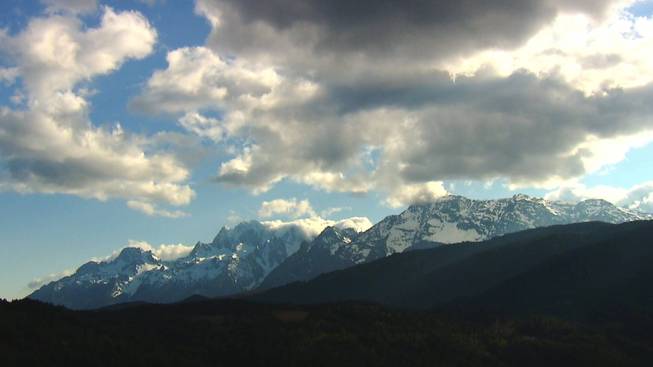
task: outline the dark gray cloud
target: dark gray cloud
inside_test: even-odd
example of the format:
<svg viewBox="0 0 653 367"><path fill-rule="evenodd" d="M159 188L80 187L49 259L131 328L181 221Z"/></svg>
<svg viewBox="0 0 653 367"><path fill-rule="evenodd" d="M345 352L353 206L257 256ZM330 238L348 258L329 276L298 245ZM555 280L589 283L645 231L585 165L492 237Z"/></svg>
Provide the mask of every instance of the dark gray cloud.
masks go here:
<svg viewBox="0 0 653 367"><path fill-rule="evenodd" d="M393 53L402 58L406 53L413 57L428 56L440 57L481 48L513 47L525 40L559 12L565 10L576 10L600 17L612 0L579 1L547 0L460 0L456 1L444 0L429 1L419 0L364 0L360 1L340 0L270 0L266 1L250 0L201 0L206 4L220 10L222 32L216 32L216 45L238 53L249 46L259 49L266 45L246 30L263 24L288 37L291 43L302 40L302 47L312 46L312 52L367 54L388 56Z"/></svg>
<svg viewBox="0 0 653 367"><path fill-rule="evenodd" d="M227 172L218 179L233 184L251 186L264 185L279 177L300 176L314 170L337 172L344 171L360 158L367 146L382 148L375 171L364 178L378 186L394 181L416 183L438 180L507 178L512 182L537 183L552 178L577 178L588 171L584 161L593 157L590 149L575 149L590 136L601 139L633 134L653 127L653 107L648 103L653 97L653 86L622 90L608 90L602 95L587 96L555 76L541 78L525 71L516 73L507 78L490 74L458 78L454 83L442 73L414 74L410 77L365 78L366 83L324 88L327 92L303 106L303 110L293 109L294 117L301 116L301 122L287 123L289 117L280 110L268 115L261 130L249 130L249 136L258 148L250 152L251 164L247 170ZM285 121L279 126L273 121Z"/></svg>
<svg viewBox="0 0 653 367"><path fill-rule="evenodd" d="M583 49L565 59L565 65L541 66L551 60L521 50L498 59L512 65L492 71L478 52L494 48L504 51L521 45L562 13L578 10L598 20L615 1L511 0L487 1L316 1L272 0L263 2L246 0L198 0L197 9L214 24L205 49L225 60L236 60L221 69L209 68L215 89L226 84L222 75L230 69L271 67L275 73L275 82L253 98L219 101L214 104L226 113L223 123L228 134L245 142L233 150L234 157L219 167L217 181L262 190L286 178L331 190L360 192L368 189L392 192L409 184L413 193L421 193L420 184L430 184L424 192L430 195L438 191L438 181L454 179L488 180L501 178L510 183L538 184L551 180L576 178L588 173L588 162L596 158L595 146L586 142L589 138L608 139L639 133L651 128L651 87L595 90L593 95L563 72L580 67L585 71L628 63L621 50ZM555 45L555 32L567 31L580 32L579 39L588 35L573 26L574 18L563 17L535 45L553 56L566 54ZM216 99L203 92L200 96L188 96L188 92L172 86L164 91L175 100L192 99L209 111ZM470 56L472 76L451 75L459 56ZM523 61L511 57L533 59L533 69L514 71ZM183 102L173 110L186 112L197 109L197 105ZM173 65L160 75L177 75ZM143 102L156 90L151 88L144 95ZM228 78L240 78L234 72Z"/></svg>

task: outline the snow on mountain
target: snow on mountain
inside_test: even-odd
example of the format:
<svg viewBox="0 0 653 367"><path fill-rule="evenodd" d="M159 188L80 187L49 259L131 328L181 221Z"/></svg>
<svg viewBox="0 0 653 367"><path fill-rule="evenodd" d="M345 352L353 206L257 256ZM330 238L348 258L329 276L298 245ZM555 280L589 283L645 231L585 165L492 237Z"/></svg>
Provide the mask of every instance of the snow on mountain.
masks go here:
<svg viewBox="0 0 653 367"><path fill-rule="evenodd" d="M298 280L307 280L325 272L344 268L412 249L466 241L478 241L509 233L536 227L587 221L601 221L615 223L643 219L653 219L650 215L619 208L603 200L588 200L575 204L551 201L517 194L511 198L496 200L473 200L458 196L448 196L431 203L411 206L400 214L387 217L364 232L359 231L370 226L367 218L356 218L346 221L321 221L299 220L291 223L250 221L241 223L232 228L223 227L210 243L197 243L188 255L172 261L162 261L150 251L131 247L123 249L117 257L101 262L90 262L80 267L74 274L43 286L28 297L74 308L91 308L129 301L174 302L197 294L207 296L225 296L261 287L267 288Z"/></svg>
<svg viewBox="0 0 653 367"><path fill-rule="evenodd" d="M406 250L423 242L430 242L436 244L447 244L468 241L479 241L505 234L537 227L578 222L597 221L616 223L636 220L653 219L653 216L617 207L604 200L586 200L576 204L551 201L520 194L510 198L494 200L474 200L459 196L449 195L427 204L413 205L397 216L389 216L361 235L350 247L351 256L359 263Z"/></svg>
<svg viewBox="0 0 653 367"><path fill-rule="evenodd" d="M350 244L356 239L359 234L356 230L348 228L344 229L333 226L327 228L311 242L305 242L297 252L287 258L268 275L261 284L260 287L265 289L275 287L295 281L310 279L324 272L342 269L354 265L349 257L346 256L343 251L344 246Z"/></svg>
<svg viewBox="0 0 653 367"><path fill-rule="evenodd" d="M389 216L359 235L345 237L332 234L334 229L327 229L310 244L287 259L263 281L261 288L269 288L301 280L308 280L320 274L348 267L412 249L433 247L438 245L469 241L480 241L505 234L542 226L591 221L600 221L614 223L646 219L653 219L653 216L619 208L604 200L588 200L575 204L549 201L524 195L516 195L510 198L495 200L472 200L464 197L451 195L443 197L431 203L411 206L399 215ZM328 251L322 249L328 247Z"/></svg>
<svg viewBox="0 0 653 367"><path fill-rule="evenodd" d="M149 251L144 251L139 248L129 247L122 250L118 256L110 261L97 262L91 261L81 266L74 274L43 286L29 296L31 298L45 301L56 304L61 304L77 308L93 308L115 303L127 301L147 274L165 267L160 260Z"/></svg>
<svg viewBox="0 0 653 367"><path fill-rule="evenodd" d="M299 250L301 243L313 239L305 229L298 225L275 226L254 221L240 223L233 228L223 227L210 244L198 242L188 255L172 261L162 261L149 251L134 247L126 247L116 258L108 258L102 262L90 262L83 265L72 275L46 285L37 290L29 297L74 308L93 308L128 301L174 302L196 294L208 296L219 296L237 293L257 287L267 275L290 255Z"/></svg>

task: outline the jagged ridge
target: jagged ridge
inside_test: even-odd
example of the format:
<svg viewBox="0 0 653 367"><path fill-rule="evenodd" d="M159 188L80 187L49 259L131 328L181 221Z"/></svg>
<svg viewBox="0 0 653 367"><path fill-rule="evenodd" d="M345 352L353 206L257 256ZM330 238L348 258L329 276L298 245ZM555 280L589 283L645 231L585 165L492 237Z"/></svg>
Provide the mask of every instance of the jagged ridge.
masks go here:
<svg viewBox="0 0 653 367"><path fill-rule="evenodd" d="M28 297L73 308L94 308L128 301L173 302L195 295L211 297L230 295L258 288L269 288L300 280L308 280L320 274L349 267L412 249L465 241L479 241L509 233L537 227L578 222L597 221L616 223L652 218L648 215L619 208L603 200L587 200L577 204L555 202L523 195L517 195L511 198L496 200L473 200L458 196L448 196L431 203L411 206L400 214L387 217L362 234L350 229L328 227L313 240L297 228L289 228L281 232L273 230L257 221L243 222L232 228L222 228L211 243L198 242L189 255L174 261L162 261L150 252L135 248L126 248L113 260L102 262L90 262L80 267L76 273L44 286Z"/></svg>

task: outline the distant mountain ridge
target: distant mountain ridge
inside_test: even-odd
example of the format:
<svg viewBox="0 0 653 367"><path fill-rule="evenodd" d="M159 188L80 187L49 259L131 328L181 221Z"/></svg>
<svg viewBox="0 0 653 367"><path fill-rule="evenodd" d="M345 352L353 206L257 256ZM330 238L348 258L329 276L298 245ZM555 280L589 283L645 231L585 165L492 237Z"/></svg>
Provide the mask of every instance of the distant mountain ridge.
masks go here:
<svg viewBox="0 0 653 367"><path fill-rule="evenodd" d="M234 294L256 287L272 269L279 265L287 256L297 250L302 242L310 238L297 227L290 227L283 231L276 231L256 221L241 222L233 228L223 227L211 243L198 242L188 256L171 261L161 261L149 251L131 247L123 249L117 258L102 262L90 262L83 265L72 275L46 285L31 294L30 298L63 305L72 308L95 308L128 301L173 302L195 295L213 297Z"/></svg>
<svg viewBox="0 0 653 367"><path fill-rule="evenodd" d="M349 236L346 240L330 244L331 252L315 251L297 252L272 271L262 284L262 288L269 288L300 280L308 280L320 274L338 270L416 248L427 248L439 245L470 241L480 241L506 234L539 227L580 222L599 221L610 223L620 223L637 220L653 219L651 215L620 208L604 200L587 200L574 204L547 200L519 194L510 198L494 200L474 200L459 196L450 195L427 204L413 205L399 215L389 216L358 236Z"/></svg>
<svg viewBox="0 0 653 367"><path fill-rule="evenodd" d="M651 310L653 306L653 293L650 288L653 277L653 270L650 265L653 260L653 221L639 221L614 225L601 222L587 222L538 228L505 235L481 242L469 242L404 253L322 275L306 282L296 282L248 296L247 299L265 303L304 304L350 302L371 302L399 308L418 309L443 308L457 310L474 310L498 312L550 314L573 317L589 317L595 309L625 308L633 310Z"/></svg>
<svg viewBox="0 0 653 367"><path fill-rule="evenodd" d="M95 308L123 302L174 302L195 295L210 297L225 296L259 288L266 289L297 281L309 280L321 274L346 268L417 248L425 248L466 241L481 241L505 234L537 227L578 222L597 221L616 223L653 218L649 215L618 208L604 200L587 200L574 205L520 195L511 198L495 200L473 200L458 196L447 196L429 204L413 205L400 214L387 217L363 233L347 228L328 227L314 239L292 226L283 231L276 231L256 221L243 222L232 228L222 228L211 243L197 243L189 255L173 261L162 261L150 252L135 248L126 248L113 260L98 263L92 262L83 265L72 275L46 285L31 294L30 298L74 308Z"/></svg>

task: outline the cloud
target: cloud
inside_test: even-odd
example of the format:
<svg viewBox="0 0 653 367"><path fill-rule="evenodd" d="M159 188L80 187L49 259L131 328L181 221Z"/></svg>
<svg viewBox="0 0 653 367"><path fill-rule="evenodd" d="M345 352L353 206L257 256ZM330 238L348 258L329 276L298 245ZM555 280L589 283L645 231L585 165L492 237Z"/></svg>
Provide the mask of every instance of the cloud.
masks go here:
<svg viewBox="0 0 653 367"><path fill-rule="evenodd" d="M263 218L268 218L277 215L283 215L295 218L306 216L316 216L316 213L307 199L298 201L295 197L290 199L277 199L270 201L263 201L257 215Z"/></svg>
<svg viewBox="0 0 653 367"><path fill-rule="evenodd" d="M550 24L541 29L523 45L514 50L497 49L485 50L464 57L451 59L441 65L451 73L468 75L476 73L480 69L491 67L506 77L518 70L527 70L535 74L546 74L557 73L564 80L587 94L600 93L607 88L621 87L628 88L646 85L653 81L653 67L648 61L653 53L653 18L638 17L625 11L613 11L604 21L599 22L583 14L561 14Z"/></svg>
<svg viewBox="0 0 653 367"><path fill-rule="evenodd" d="M614 187L603 185L588 187L579 183L575 183L562 186L546 194L545 198L549 200L560 200L570 202L576 202L588 199L603 199L616 204L622 201L626 196L628 191L627 189Z"/></svg>
<svg viewBox="0 0 653 367"><path fill-rule="evenodd" d="M40 0L46 7L46 12L54 13L59 12L67 12L75 14L90 13L94 12L97 8L97 0Z"/></svg>
<svg viewBox="0 0 653 367"><path fill-rule="evenodd" d="M306 57L318 65L322 62L358 59L362 62L384 63L389 60L435 59L485 48L509 48L519 44L562 11L581 11L600 19L613 1L608 0L573 2L558 0L466 1L462 2L441 1L358 1L354 3L344 0L329 1L311 0L273 0L262 3L254 0L199 0L196 6L197 12L206 16L214 27L208 42L222 53L281 62L291 59L295 65L307 63Z"/></svg>
<svg viewBox="0 0 653 367"><path fill-rule="evenodd" d="M330 191L366 192L370 189L387 189L389 193L404 185L456 179L488 180L504 177L515 184L530 185L578 177L597 169L606 162L600 148L614 139L623 139L622 152L645 143L650 139L639 139L636 145L623 138L651 128L648 117L652 113L646 102L651 96L651 87L608 90L597 96L586 96L555 76L540 78L528 72L518 72L506 78L491 73L469 77L459 77L454 84L446 75L431 72L387 80L382 79L333 89L332 95L325 95L293 110L295 120L289 119L287 109L273 110L247 119L249 125L232 131L233 135L253 142L233 158L221 164L217 180L230 184L252 187L254 191L264 191L283 179L287 178ZM371 171L365 167L370 146L378 152ZM344 112L317 114L314 107L329 110L344 109Z"/></svg>
<svg viewBox="0 0 653 367"><path fill-rule="evenodd" d="M152 7L158 4L162 4L166 2L166 0L137 0L140 2Z"/></svg>
<svg viewBox="0 0 653 367"><path fill-rule="evenodd" d="M45 17L31 19L24 30L14 36L9 36L5 33L1 34L2 48L14 61L35 105L47 103L55 94L69 91L78 83L98 75L106 74L119 68L126 59L142 59L152 52L157 39L157 32L140 13L132 11L117 12L108 7L103 7L99 25L94 28L84 28L79 18L69 15L52 15Z"/></svg>
<svg viewBox="0 0 653 367"><path fill-rule="evenodd" d="M89 119L90 107L87 97L89 93L82 84L94 77L115 71L127 60L144 58L152 52L157 38L157 32L140 13L129 11L117 12L108 7L103 7L99 25L87 29L74 14L51 14L44 17L31 19L23 30L12 36L0 30L0 48L15 65L25 96L25 108L11 108L0 105L0 190L10 190L25 193L61 193L102 200L121 198L150 205L158 201L173 205L186 205L194 196L194 191L185 183L190 173L176 156L158 145L157 138L129 133L117 123L112 126L97 126Z"/></svg>
<svg viewBox="0 0 653 367"><path fill-rule="evenodd" d="M186 130L191 132L202 138L207 138L217 142L221 141L225 133L224 129L220 120L213 118L206 117L196 112L190 112L182 116L179 120L180 125Z"/></svg>
<svg viewBox="0 0 653 367"><path fill-rule="evenodd" d="M394 208L402 207L408 205L432 202L438 198L447 195L448 193L441 182L430 181L423 184L414 184L401 186L394 192L390 194L386 200L386 204L391 207Z"/></svg>
<svg viewBox="0 0 653 367"><path fill-rule="evenodd" d="M158 246L154 246L145 241L141 241L129 240L127 247L134 247L139 248L145 251L151 251L155 256L164 261L171 261L188 255L192 250L195 247L191 245L177 244L162 244ZM117 252L115 256L120 253L122 249Z"/></svg>
<svg viewBox="0 0 653 367"><path fill-rule="evenodd" d="M126 203L128 207L143 213L149 216L155 216L169 218L180 218L188 216L189 214L185 212L177 210L171 211L165 210L158 208L153 204L147 202L143 202L134 200L130 200Z"/></svg>
<svg viewBox="0 0 653 367"><path fill-rule="evenodd" d="M33 279L33 280L28 283L28 289L35 290L51 282L56 281L64 277L72 275L75 272L71 270L66 270L56 273L52 273L46 276Z"/></svg>
<svg viewBox="0 0 653 367"><path fill-rule="evenodd" d="M573 183L562 186L546 194L545 198L552 200L563 200L573 202L577 202L583 200L600 198L611 202L618 206L647 213L653 213L653 181L649 181L628 188L608 186L608 185L589 186L579 183Z"/></svg>
<svg viewBox="0 0 653 367"><path fill-rule="evenodd" d="M636 210L648 213L653 213L653 182L649 181L650 182L643 183L630 188L625 196L619 203L620 205Z"/></svg>
<svg viewBox="0 0 653 367"><path fill-rule="evenodd" d="M170 51L167 68L156 71L132 106L148 113L168 113L188 120L185 129L228 146L232 156L217 167L216 181L227 185L245 187L258 194L287 179L329 192L345 192L361 195L371 191L384 193L386 204L393 206L432 199L446 191L436 183L449 180L505 181L512 187L555 187L620 161L628 150L650 142L652 85L647 78L653 35L650 19L623 15L628 1L573 1L543 0L487 2L419 2L417 8L398 2L345 4L341 2L291 1L258 3L223 0L198 0L196 10L211 22L213 29L206 46ZM618 147L618 154L608 159L606 147ZM508 64L484 55L500 54ZM212 111L218 118L208 118L199 111ZM609 53L611 42L619 46Z"/></svg>
<svg viewBox="0 0 653 367"><path fill-rule="evenodd" d="M134 99L131 105L134 109L154 114L184 112L207 108L220 110L228 106L246 108L252 100L261 102L264 98L279 82L279 77L273 69L268 67L263 68L236 60L230 61L224 59L209 49L202 47L188 47L174 50L168 53L167 58L168 67L164 70L156 71L147 82L143 94Z"/></svg>
<svg viewBox="0 0 653 367"><path fill-rule="evenodd" d="M15 79L18 77L19 73L18 69L15 67L5 68L1 68L0 66L0 82L2 82L6 85L10 85L14 83Z"/></svg>
<svg viewBox="0 0 653 367"><path fill-rule="evenodd" d="M232 210L230 210L228 215L226 219L227 225L232 226L236 225L239 223L244 221L244 220L236 211Z"/></svg>
<svg viewBox="0 0 653 367"><path fill-rule="evenodd" d="M142 249L144 251L151 251L153 255L164 261L171 261L188 255L195 246L180 244L161 244L157 246L151 244L145 241L142 241L129 239L127 245L115 250L109 255L102 257L94 257L89 261L102 262L110 262L119 256L123 249L130 247Z"/></svg>
<svg viewBox="0 0 653 367"><path fill-rule="evenodd" d="M275 220L271 221L263 221L262 224L273 230L280 231L288 230L290 228L298 228L309 238L315 237L320 233L328 226L335 226L341 228L351 228L359 232L362 232L370 228L372 225L371 221L365 217L354 217L338 220L332 220L324 219L315 215L314 217L304 218L288 221Z"/></svg>
<svg viewBox="0 0 653 367"><path fill-rule="evenodd" d="M329 217L334 214L344 211L349 211L353 209L350 207L332 207L323 210L320 212L320 216L323 217Z"/></svg>
<svg viewBox="0 0 653 367"><path fill-rule="evenodd" d="M373 223L366 217L351 217L335 221L334 226L344 229L348 228L356 230L358 232L363 232L372 227Z"/></svg>

